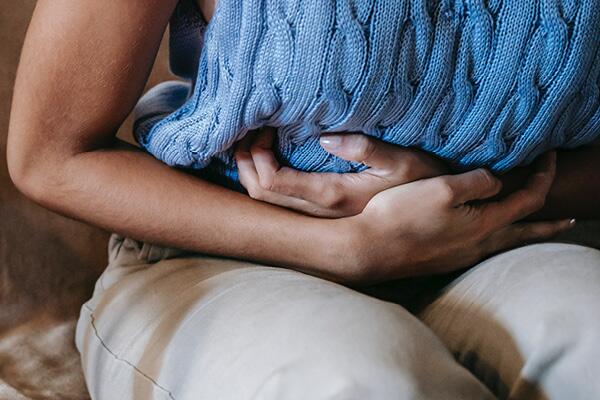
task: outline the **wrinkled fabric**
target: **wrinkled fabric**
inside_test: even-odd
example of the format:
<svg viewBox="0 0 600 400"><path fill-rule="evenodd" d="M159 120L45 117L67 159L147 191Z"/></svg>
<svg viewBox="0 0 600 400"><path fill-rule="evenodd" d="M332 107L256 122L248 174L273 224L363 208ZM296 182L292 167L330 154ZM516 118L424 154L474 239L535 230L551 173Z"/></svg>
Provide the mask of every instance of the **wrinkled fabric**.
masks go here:
<svg viewBox="0 0 600 400"><path fill-rule="evenodd" d="M110 244L110 264L98 282L93 297L83 306L77 329L77 342L88 387L94 400L157 399L180 400L210 399L231 400L259 399L264 400L362 400L505 399L524 400L561 399L595 400L600 392L600 347L597 339L600 335L600 251L581 246L564 244L532 245L498 255L469 270L431 283L429 279L392 282L370 288L368 294L295 271L238 261L188 254L113 235ZM393 299L406 290L405 303L395 303ZM402 307L410 302L412 314Z"/></svg>

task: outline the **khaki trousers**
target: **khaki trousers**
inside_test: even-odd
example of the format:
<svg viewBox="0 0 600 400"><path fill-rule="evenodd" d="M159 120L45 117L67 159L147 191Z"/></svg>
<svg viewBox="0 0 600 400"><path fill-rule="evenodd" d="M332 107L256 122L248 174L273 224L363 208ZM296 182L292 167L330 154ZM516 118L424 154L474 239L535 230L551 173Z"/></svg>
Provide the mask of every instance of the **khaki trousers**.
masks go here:
<svg viewBox="0 0 600 400"><path fill-rule="evenodd" d="M76 338L89 390L94 400L149 399L188 400L326 400L494 399L600 399L600 251L582 246L550 243L528 246L498 255L459 275L434 279L414 279L378 285L359 291L294 271L217 258L185 254L113 235L110 242L110 264L97 283L93 297L82 307Z"/></svg>

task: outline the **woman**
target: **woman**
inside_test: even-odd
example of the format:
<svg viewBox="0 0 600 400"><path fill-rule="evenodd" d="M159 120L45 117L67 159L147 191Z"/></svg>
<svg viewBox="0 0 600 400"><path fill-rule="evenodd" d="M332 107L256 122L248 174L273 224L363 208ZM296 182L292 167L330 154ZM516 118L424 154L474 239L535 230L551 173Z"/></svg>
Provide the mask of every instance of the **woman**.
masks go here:
<svg viewBox="0 0 600 400"><path fill-rule="evenodd" d="M444 290L438 293L433 280L397 279L459 271L505 249L548 238L572 226L571 218L599 217L598 148L591 147L545 156L531 167L526 184L497 199L501 181L483 169L447 176L444 164L421 152L405 150L363 135L323 136L322 147L339 157L372 166L358 174L305 174L275 165L268 130L259 135L254 143L241 143L236 153L241 181L255 199L168 167L141 151L115 143L114 133L138 100L177 0L81 2L39 0L24 48L15 91L9 137L8 162L13 181L26 195L48 208L121 234L111 237L109 267L98 282L94 296L83 308L77 335L88 387L94 399L171 399L296 399L365 398L369 399L514 398L592 398L597 391L600 320L592 305L600 300L600 254L581 246L550 244L528 246L489 258L467 272L443 276ZM198 2L206 21L213 15L214 3ZM362 293L388 298L387 290L415 315L401 306ZM557 222L521 222L534 214ZM504 179L519 181L517 172Z"/></svg>

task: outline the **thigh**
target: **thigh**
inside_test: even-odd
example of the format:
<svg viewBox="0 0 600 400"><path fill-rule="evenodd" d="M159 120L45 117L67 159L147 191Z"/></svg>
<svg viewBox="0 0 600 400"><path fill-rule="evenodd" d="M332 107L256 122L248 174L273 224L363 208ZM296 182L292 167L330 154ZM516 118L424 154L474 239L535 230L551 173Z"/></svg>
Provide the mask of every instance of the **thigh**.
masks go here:
<svg viewBox="0 0 600 400"><path fill-rule="evenodd" d="M345 287L297 272L222 259L193 256L162 260L149 266L134 243L113 242L111 264L99 282L93 298L83 307L77 333L77 344L81 352L86 379L93 399L225 399L304 399L481 399L492 398L487 389L453 359L450 353L424 325L398 305L378 300Z"/></svg>
<svg viewBox="0 0 600 400"><path fill-rule="evenodd" d="M600 333L600 252L594 249L576 245L558 244L539 244L518 249L493 257L460 276L438 294L434 300L418 312L418 317L436 333L462 364L468 367L501 398L526 399L546 398L559 399L595 399L600 391L600 348L597 341Z"/></svg>

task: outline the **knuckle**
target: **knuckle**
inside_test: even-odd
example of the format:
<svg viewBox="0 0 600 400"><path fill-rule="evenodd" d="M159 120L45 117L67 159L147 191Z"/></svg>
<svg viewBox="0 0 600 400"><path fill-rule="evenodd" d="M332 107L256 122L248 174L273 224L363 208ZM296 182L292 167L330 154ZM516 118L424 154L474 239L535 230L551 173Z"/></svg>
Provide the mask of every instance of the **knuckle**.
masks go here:
<svg viewBox="0 0 600 400"><path fill-rule="evenodd" d="M265 190L265 191L278 192L277 176L276 172L275 174L270 174L267 176L261 176L261 188Z"/></svg>
<svg viewBox="0 0 600 400"><path fill-rule="evenodd" d="M534 230L530 236L530 240L537 241L547 239L551 237L557 233L553 228L549 228L545 229L540 229Z"/></svg>
<svg viewBox="0 0 600 400"><path fill-rule="evenodd" d="M402 157L402 161L398 167L397 173L399 179L403 182L408 182L416 180L422 178L423 173L422 172L421 163L418 157L413 154L409 153Z"/></svg>
<svg viewBox="0 0 600 400"><path fill-rule="evenodd" d="M533 212L537 211L544 207L546 202L546 199L544 195L539 193L536 193L530 196L529 195L529 200L526 204L526 207L525 207L528 211Z"/></svg>
<svg viewBox="0 0 600 400"><path fill-rule="evenodd" d="M558 231L556 225L548 225L543 223L538 225L531 225L529 229L530 231L529 237L533 240L539 240L548 238L559 232Z"/></svg>
<svg viewBox="0 0 600 400"><path fill-rule="evenodd" d="M251 198L257 200L261 201L264 200L264 192L260 186L258 184L254 183L255 184L250 184L248 188L247 187L248 194Z"/></svg>
<svg viewBox="0 0 600 400"><path fill-rule="evenodd" d="M478 169L478 178L482 187L489 188L495 188L498 184L498 180L489 170L485 169Z"/></svg>
<svg viewBox="0 0 600 400"><path fill-rule="evenodd" d="M442 202L447 203L453 202L456 196L455 190L452 185L448 177L443 176L436 180L436 186L435 190Z"/></svg>
<svg viewBox="0 0 600 400"><path fill-rule="evenodd" d="M534 225L525 226L520 228L520 233L518 236L519 240L519 244L527 244L535 242L543 239L549 236L549 232L541 227Z"/></svg>
<svg viewBox="0 0 600 400"><path fill-rule="evenodd" d="M298 187L302 187L301 181L302 181L301 175L297 174L286 174L284 170L280 168L272 174L268 183L266 190L271 192L276 193L287 195L291 195L296 197L296 192L298 191Z"/></svg>
<svg viewBox="0 0 600 400"><path fill-rule="evenodd" d="M365 160L371 157L371 156L375 150L375 145L373 141L369 137L365 135L356 135L354 141L355 141L354 148L354 154L356 158L361 160Z"/></svg>
<svg viewBox="0 0 600 400"><path fill-rule="evenodd" d="M263 176L262 174L259 178L258 187L259 185L262 190L268 191L272 191L273 186L273 178L270 176Z"/></svg>
<svg viewBox="0 0 600 400"><path fill-rule="evenodd" d="M260 141L255 140L250 144L249 149L251 153L256 154L264 153L264 152L268 151Z"/></svg>
<svg viewBox="0 0 600 400"><path fill-rule="evenodd" d="M259 174L259 184L261 188L265 191L275 192L279 192L279 188L281 180L282 179L278 179L280 170L274 171L268 170L270 171L266 171L262 170Z"/></svg>
<svg viewBox="0 0 600 400"><path fill-rule="evenodd" d="M483 240L491 235L497 227L489 218L481 218L474 223L475 234L474 235L476 239Z"/></svg>
<svg viewBox="0 0 600 400"><path fill-rule="evenodd" d="M527 240L530 237L532 233L531 229L525 226L523 226L517 225L512 228L512 237L515 238L515 241L520 242Z"/></svg>
<svg viewBox="0 0 600 400"><path fill-rule="evenodd" d="M338 208L343 205L345 200L345 196L344 196L337 186L327 187L323 192L320 201L321 205L326 208L333 209Z"/></svg>

